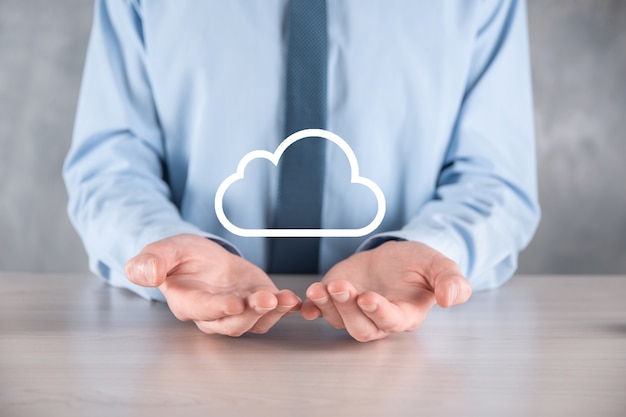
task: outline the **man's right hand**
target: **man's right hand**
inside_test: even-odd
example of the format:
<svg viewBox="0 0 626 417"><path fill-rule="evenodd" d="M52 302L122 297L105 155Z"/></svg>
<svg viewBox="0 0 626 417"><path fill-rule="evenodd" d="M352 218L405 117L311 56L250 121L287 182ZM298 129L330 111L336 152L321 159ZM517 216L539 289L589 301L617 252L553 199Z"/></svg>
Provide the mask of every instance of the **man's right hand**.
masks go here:
<svg viewBox="0 0 626 417"><path fill-rule="evenodd" d="M194 235L177 235L150 244L128 262L125 269L127 278L137 285L148 287L159 287L167 301L170 309L177 318L183 321L193 320L201 331L210 334L221 334L231 336L239 336L246 332L265 333L284 315L300 308L301 301L297 295L288 290L278 290L268 275L256 266L242 258L229 252L217 243L206 238Z"/></svg>

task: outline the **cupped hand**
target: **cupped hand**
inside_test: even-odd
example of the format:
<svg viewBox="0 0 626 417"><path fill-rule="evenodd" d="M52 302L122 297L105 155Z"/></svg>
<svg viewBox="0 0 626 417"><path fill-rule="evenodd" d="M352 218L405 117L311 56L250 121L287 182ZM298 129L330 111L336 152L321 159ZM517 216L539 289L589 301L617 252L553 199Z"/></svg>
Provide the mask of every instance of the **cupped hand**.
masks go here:
<svg viewBox="0 0 626 417"><path fill-rule="evenodd" d="M265 333L285 314L299 309L302 301L291 291L278 289L267 274L253 264L238 256L231 253L215 242L199 236L186 234L175 236L158 241L147 246L136 256L127 263L125 270L128 279L137 285L149 287L159 287L165 298L172 313L180 320L187 321L193 320L200 330L206 333L239 336L246 332Z"/></svg>
<svg viewBox="0 0 626 417"><path fill-rule="evenodd" d="M436 304L446 307L466 302L472 294L471 286L456 263L431 247L418 242L404 241L389 241L373 249L357 253L332 267L321 281L313 284L307 290L307 300L302 304L301 314L305 319L312 320L321 316L335 328L346 329L351 336L359 341L369 341L383 338L392 333L410 331L419 328L431 308Z"/></svg>

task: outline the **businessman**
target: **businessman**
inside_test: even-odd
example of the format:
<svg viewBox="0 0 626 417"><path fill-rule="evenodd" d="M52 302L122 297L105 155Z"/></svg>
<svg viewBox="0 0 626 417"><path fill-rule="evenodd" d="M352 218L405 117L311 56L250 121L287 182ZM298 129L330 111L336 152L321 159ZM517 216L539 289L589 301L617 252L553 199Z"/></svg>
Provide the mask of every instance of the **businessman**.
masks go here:
<svg viewBox="0 0 626 417"><path fill-rule="evenodd" d="M536 184L531 90L525 3L516 0L450 1L296 0L207 2L154 2L135 0L99 0L96 5L71 148L63 170L69 196L68 214L85 244L92 270L112 285L128 288L147 298L166 301L176 318L194 321L202 332L236 336L249 332L266 333L283 315L299 310L305 319L323 318L360 341L378 340L390 334L417 329L435 303L443 307L464 303L473 291L494 288L507 281L515 271L518 252L530 241L539 219ZM287 135L304 128L324 128L343 137L357 156L360 172L379 185L387 200L386 218L374 233L360 238L252 238L231 234L219 221L213 208L216 191L246 153L255 150L274 151ZM253 166L237 189L224 198L229 217L249 228L360 228L370 220L377 201L351 186L346 157L334 145L312 138L286 151L277 167ZM287 288L278 289L267 273L316 273L322 277L308 288L304 301Z"/></svg>

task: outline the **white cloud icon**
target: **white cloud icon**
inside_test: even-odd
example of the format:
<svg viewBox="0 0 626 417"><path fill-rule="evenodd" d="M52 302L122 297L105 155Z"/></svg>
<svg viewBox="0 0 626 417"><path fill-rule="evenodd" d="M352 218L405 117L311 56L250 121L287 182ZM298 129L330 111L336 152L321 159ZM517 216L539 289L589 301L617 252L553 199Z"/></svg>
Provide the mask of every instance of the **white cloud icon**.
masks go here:
<svg viewBox="0 0 626 417"><path fill-rule="evenodd" d="M358 237L367 235L376 229L381 223L384 217L386 209L386 201L381 189L375 182L359 175L359 168L357 159L351 147L339 136L331 132L320 129L305 129L292 134L281 143L273 153L263 150L256 150L248 153L240 160L236 172L225 179L218 188L215 197L215 211L219 221L229 231L234 234L245 237ZM378 206L376 216L367 226L356 229L255 229L241 228L233 224L226 216L223 207L223 201L225 193L232 184L244 178L246 166L253 160L261 158L269 160L276 167L282 155L288 147L298 141L309 137L320 137L333 142L345 153L350 165L351 183L364 185L372 191L376 198Z"/></svg>

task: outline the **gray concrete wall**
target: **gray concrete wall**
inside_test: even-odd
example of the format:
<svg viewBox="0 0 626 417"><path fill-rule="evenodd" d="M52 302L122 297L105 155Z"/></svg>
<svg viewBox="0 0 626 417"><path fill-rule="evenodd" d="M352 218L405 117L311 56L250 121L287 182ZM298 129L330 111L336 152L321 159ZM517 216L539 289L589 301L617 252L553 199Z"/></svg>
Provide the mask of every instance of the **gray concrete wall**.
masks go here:
<svg viewBox="0 0 626 417"><path fill-rule="evenodd" d="M521 259L519 271L531 273L626 273L626 0L536 0L529 3L529 13L539 165L540 195L544 214L536 237Z"/></svg>
<svg viewBox="0 0 626 417"><path fill-rule="evenodd" d="M529 11L539 158L540 192L544 214L536 239L521 256L520 273L626 273L626 46L626 0L529 0ZM72 272L86 270L86 256L65 215L66 194L60 176L62 162L69 145L74 112L90 23L92 6L90 0L0 0L0 270Z"/></svg>
<svg viewBox="0 0 626 417"><path fill-rule="evenodd" d="M65 214L66 194L61 177L61 166L69 145L80 80L90 26L92 5L90 0L0 0L0 270L35 271L87 271L85 253Z"/></svg>

